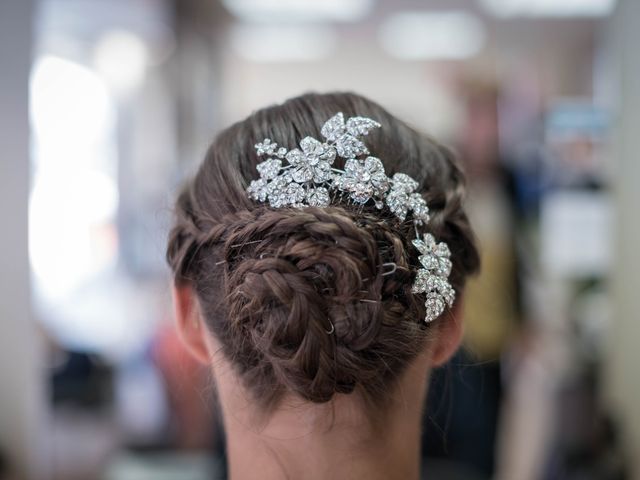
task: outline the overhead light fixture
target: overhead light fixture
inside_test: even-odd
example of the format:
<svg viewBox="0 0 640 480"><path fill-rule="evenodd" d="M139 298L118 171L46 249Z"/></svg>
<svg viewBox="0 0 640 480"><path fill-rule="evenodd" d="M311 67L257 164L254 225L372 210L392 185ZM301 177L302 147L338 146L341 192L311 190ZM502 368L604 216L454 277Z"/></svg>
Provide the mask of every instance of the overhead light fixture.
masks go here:
<svg viewBox="0 0 640 480"><path fill-rule="evenodd" d="M599 17L611 14L616 5L616 0L478 0L483 8L494 16L503 18L516 17Z"/></svg>
<svg viewBox="0 0 640 480"><path fill-rule="evenodd" d="M403 11L391 15L381 25L379 31L379 40L384 50L394 57L404 60L434 60L443 59L462 60L473 56L479 52L484 45L486 34L485 29L481 21L474 15L465 11L453 10L449 11Z"/></svg>
<svg viewBox="0 0 640 480"><path fill-rule="evenodd" d="M104 34L97 43L94 54L94 63L96 69L110 85L119 91L127 91L136 87L142 82L149 59L147 46L139 36L131 32L120 30L113 30Z"/></svg>
<svg viewBox="0 0 640 480"><path fill-rule="evenodd" d="M241 20L259 22L319 22L327 21L350 22L362 20L372 9L375 0L222 0L223 4L228 11Z"/></svg>
<svg viewBox="0 0 640 480"><path fill-rule="evenodd" d="M71 146L78 150L91 147L102 142L106 132L110 131L115 115L114 106L104 79L90 68L63 58L47 55L35 60L30 80L30 119L38 144L38 152L44 152L62 161L71 162L74 157ZM83 150L78 156L81 163L86 161L87 150Z"/></svg>
<svg viewBox="0 0 640 480"><path fill-rule="evenodd" d="M260 63L271 62L293 62L318 60L327 57L333 50L336 43L336 35L333 29L325 25L308 25L304 26L263 24L237 24L232 27L230 34L232 48L238 55L247 60Z"/></svg>

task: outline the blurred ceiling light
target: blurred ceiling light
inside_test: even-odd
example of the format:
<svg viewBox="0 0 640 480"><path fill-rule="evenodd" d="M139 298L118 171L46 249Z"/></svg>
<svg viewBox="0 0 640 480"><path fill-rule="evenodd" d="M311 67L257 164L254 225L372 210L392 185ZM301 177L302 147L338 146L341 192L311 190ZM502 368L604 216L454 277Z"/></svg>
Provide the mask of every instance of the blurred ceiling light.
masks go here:
<svg viewBox="0 0 640 480"><path fill-rule="evenodd" d="M31 266L37 280L37 287L46 298L54 300L63 298L93 275L97 274L115 262L115 252L105 252L99 241L100 228L113 222L118 203L118 191L114 179L103 173L92 169L64 168L56 169L52 167L39 172L35 178L29 204L29 253Z"/></svg>
<svg viewBox="0 0 640 480"><path fill-rule="evenodd" d="M476 16L464 11L453 10L436 12L416 11L408 11L400 12L390 15L382 24L379 30L379 40L382 46L390 55L403 60L425 60L448 59L459 60L471 57L480 51L484 44L486 35L484 26Z"/></svg>
<svg viewBox="0 0 640 480"><path fill-rule="evenodd" d="M142 82L149 57L149 53L146 45L140 37L128 31L114 30L103 35L97 43L94 53L94 63L96 69L116 91L125 91L133 89Z"/></svg>
<svg viewBox="0 0 640 480"><path fill-rule="evenodd" d="M255 62L284 62L311 61L324 58L332 52L336 43L336 36L334 30L328 26L316 25L295 26L291 25L241 24L236 24L231 31L231 44L236 53L247 60Z"/></svg>
<svg viewBox="0 0 640 480"><path fill-rule="evenodd" d="M89 147L103 140L105 132L109 129L114 117L113 107L104 81L93 71L77 63L54 56L44 56L35 61L30 80L30 118L39 147L39 151L46 151L48 157L67 163L73 160L70 150L79 150L85 146ZM86 155L86 151L82 150L82 155Z"/></svg>
<svg viewBox="0 0 640 480"><path fill-rule="evenodd" d="M222 0L227 10L240 19L245 21L264 22L283 22L310 21L314 22L325 21L343 21L348 22L362 20L372 9L375 0Z"/></svg>
<svg viewBox="0 0 640 480"><path fill-rule="evenodd" d="M118 203L118 193L114 175L105 173L114 170L113 159L108 152L115 121L114 106L105 82L96 72L72 61L52 56L42 56L35 61L30 81L30 118L34 131L34 161L33 184L29 205L29 251L32 269L36 278L35 286L49 299L61 298L68 294L88 277L101 271L116 260L114 253L96 244L95 229L113 223Z"/></svg>
<svg viewBox="0 0 640 480"><path fill-rule="evenodd" d="M521 16L536 17L591 17L606 16L612 13L617 0L478 0L484 9L496 16L504 18Z"/></svg>

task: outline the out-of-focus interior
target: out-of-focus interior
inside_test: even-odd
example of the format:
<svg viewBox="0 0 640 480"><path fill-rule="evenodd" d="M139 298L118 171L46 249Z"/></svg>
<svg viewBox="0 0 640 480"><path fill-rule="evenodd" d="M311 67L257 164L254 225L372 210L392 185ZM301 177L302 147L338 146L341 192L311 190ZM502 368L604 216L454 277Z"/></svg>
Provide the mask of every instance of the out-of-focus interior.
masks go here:
<svg viewBox="0 0 640 480"><path fill-rule="evenodd" d="M366 95L424 132L453 147L468 171L468 209L482 249L483 273L469 284L465 297L465 348L433 376L424 420L424 478L528 480L541 479L619 480L640 477L639 301L635 289L640 233L640 166L635 157L640 147L640 1L628 0L10 0L0 5L0 132L1 144L0 207L3 223L0 288L0 478L137 480L225 478L224 440L210 372L187 355L173 327L169 273L164 262L164 247L175 190L197 165L216 132L261 107L307 91L350 90Z"/></svg>

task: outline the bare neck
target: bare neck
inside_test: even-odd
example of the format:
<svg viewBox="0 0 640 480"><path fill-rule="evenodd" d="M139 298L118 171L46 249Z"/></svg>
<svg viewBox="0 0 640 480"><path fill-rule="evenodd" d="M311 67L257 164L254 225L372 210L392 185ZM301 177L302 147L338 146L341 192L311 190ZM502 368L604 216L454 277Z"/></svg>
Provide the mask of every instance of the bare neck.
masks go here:
<svg viewBox="0 0 640 480"><path fill-rule="evenodd" d="M229 372L221 377L216 373L219 394L222 405L227 439L227 449L230 480L299 478L314 479L418 479L420 475L420 444L422 416L428 373L424 368L411 368L399 381L397 392L390 407L381 418L376 418L376 428L366 416L356 395L338 395L331 403L319 405L288 398L266 419L260 420L243 389Z"/></svg>

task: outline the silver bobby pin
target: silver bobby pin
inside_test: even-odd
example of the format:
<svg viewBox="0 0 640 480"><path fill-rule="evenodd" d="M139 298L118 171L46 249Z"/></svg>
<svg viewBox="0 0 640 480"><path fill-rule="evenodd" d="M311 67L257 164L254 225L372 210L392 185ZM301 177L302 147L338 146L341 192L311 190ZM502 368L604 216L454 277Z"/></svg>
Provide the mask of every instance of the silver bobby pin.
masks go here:
<svg viewBox="0 0 640 480"><path fill-rule="evenodd" d="M326 329L325 332L329 335L333 334L335 330L334 324L330 321L329 322L331 326L331 328L328 332Z"/></svg>
<svg viewBox="0 0 640 480"><path fill-rule="evenodd" d="M382 273L382 276L385 276L390 275L396 272L397 268L397 264L394 262L388 262L382 264L382 267L391 267L391 269Z"/></svg>
<svg viewBox="0 0 640 480"><path fill-rule="evenodd" d="M250 241L232 245L228 248L235 248L244 247L242 246L253 244L262 242L262 240L253 240L255 241Z"/></svg>

